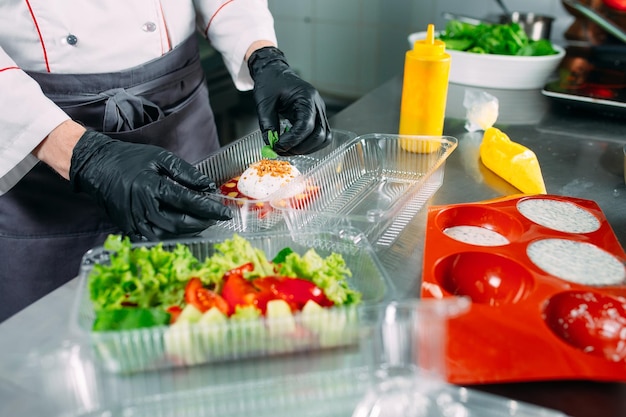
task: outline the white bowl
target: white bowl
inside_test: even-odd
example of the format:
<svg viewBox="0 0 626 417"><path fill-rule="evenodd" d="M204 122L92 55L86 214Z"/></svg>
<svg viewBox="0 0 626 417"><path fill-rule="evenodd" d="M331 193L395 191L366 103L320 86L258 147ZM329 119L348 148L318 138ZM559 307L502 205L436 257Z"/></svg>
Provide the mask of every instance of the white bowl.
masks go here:
<svg viewBox="0 0 626 417"><path fill-rule="evenodd" d="M449 79L451 83L490 88L511 89L535 89L543 87L558 66L565 54L565 50L557 45L553 45L558 54L543 56L517 56L485 54L457 51L449 49L445 50L451 55L451 65ZM427 32L418 32L408 35L408 41L411 49L416 40L425 38Z"/></svg>

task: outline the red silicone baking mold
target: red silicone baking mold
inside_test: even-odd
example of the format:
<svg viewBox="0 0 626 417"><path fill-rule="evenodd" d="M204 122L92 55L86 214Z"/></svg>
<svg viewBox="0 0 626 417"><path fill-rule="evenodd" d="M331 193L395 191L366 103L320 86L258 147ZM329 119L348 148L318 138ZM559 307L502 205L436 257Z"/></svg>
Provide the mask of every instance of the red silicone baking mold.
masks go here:
<svg viewBox="0 0 626 417"><path fill-rule="evenodd" d="M483 383L559 379L583 379L626 382L626 254L598 205L594 201L553 195L517 196L474 203L429 207L421 295L425 298L441 298L466 295L473 300L469 313L450 320L446 360L448 381L454 383Z"/></svg>

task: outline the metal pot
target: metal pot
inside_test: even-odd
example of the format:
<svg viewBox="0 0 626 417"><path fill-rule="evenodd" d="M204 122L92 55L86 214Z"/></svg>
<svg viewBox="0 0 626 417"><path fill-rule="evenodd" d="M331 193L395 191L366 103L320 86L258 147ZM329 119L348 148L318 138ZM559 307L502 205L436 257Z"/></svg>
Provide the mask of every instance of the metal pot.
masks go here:
<svg viewBox="0 0 626 417"><path fill-rule="evenodd" d="M458 20L472 25L485 24L494 24L501 23L505 24L512 23L518 23L526 33L531 40L550 39L553 17L531 13L512 12L508 15L493 16L490 18L478 18L456 14L445 11L442 15L446 20Z"/></svg>
<svg viewBox="0 0 626 417"><path fill-rule="evenodd" d="M554 19L553 17L531 13L512 12L508 15L499 15L499 22L507 24L510 23L518 23L526 33L531 40L550 39L552 26Z"/></svg>

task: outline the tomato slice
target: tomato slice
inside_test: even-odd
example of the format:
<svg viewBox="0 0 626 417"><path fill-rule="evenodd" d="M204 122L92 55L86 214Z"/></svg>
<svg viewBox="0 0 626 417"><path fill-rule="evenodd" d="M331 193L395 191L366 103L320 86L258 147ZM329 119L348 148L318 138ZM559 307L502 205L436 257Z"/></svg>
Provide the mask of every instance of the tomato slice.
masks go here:
<svg viewBox="0 0 626 417"><path fill-rule="evenodd" d="M218 294L208 289L203 287L202 281L198 278L195 277L190 279L185 288L185 301L195 307L203 313L216 306L223 314L229 314L230 310L229 304Z"/></svg>

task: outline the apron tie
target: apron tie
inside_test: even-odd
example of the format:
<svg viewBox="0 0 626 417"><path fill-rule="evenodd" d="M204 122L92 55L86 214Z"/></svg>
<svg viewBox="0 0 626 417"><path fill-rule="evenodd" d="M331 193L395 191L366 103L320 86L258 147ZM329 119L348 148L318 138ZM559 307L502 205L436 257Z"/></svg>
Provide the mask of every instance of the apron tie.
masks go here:
<svg viewBox="0 0 626 417"><path fill-rule="evenodd" d="M153 102L143 97L129 93L125 88L115 88L102 92L100 95L106 98L103 121L103 132L120 132L132 130L151 123L161 120L165 117L163 110Z"/></svg>

